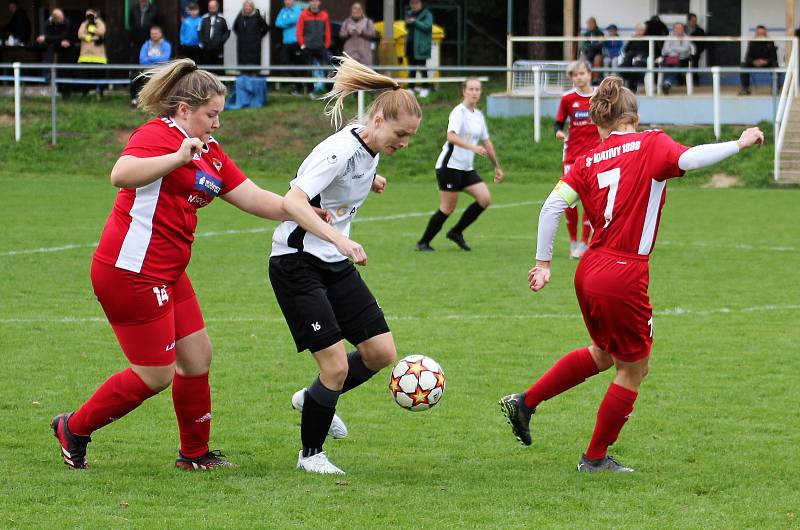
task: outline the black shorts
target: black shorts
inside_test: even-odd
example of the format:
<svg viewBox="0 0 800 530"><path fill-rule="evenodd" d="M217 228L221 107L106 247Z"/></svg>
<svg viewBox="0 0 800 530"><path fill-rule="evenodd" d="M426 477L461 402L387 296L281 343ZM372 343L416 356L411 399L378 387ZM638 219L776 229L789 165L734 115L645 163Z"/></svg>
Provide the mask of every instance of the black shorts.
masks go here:
<svg viewBox="0 0 800 530"><path fill-rule="evenodd" d="M446 167L436 169L436 174L439 187L441 191L457 192L462 190L467 187L483 181L474 169L468 171L455 169Z"/></svg>
<svg viewBox="0 0 800 530"><path fill-rule="evenodd" d="M375 336L389 332L382 310L350 260L333 263L323 261L308 253L300 252L269 258L269 278L279 305L290 329L298 352L308 349L312 352L320 351L344 339L355 345Z"/></svg>

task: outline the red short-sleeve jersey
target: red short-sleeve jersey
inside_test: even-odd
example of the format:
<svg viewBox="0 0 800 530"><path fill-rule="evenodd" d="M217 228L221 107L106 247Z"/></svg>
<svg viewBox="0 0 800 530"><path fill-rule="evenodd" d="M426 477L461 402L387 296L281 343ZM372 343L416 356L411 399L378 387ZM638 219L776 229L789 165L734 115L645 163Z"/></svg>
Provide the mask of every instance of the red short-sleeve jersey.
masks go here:
<svg viewBox="0 0 800 530"><path fill-rule="evenodd" d="M231 191L247 178L222 150L218 143L212 138L202 151L194 156L193 160L148 185L133 189L120 189L107 221L94 257L101 262L171 283L180 276L188 264L197 221L196 209L207 205L217 196ZM143 158L159 156L175 152L187 136L181 127L171 119L166 117L152 120L144 124L132 134L122 154Z"/></svg>
<svg viewBox="0 0 800 530"><path fill-rule="evenodd" d="M590 99L593 94L585 95L573 89L563 95L560 102L556 118L557 122L565 122L569 119L568 137L565 142L564 163L571 163L579 156L584 154L600 143L600 137L596 126L589 117Z"/></svg>
<svg viewBox="0 0 800 530"><path fill-rule="evenodd" d="M678 158L689 148L674 141L661 130L649 130L644 132L613 133L597 147L575 160L569 173L561 180L577 192L594 229L591 247L601 247L632 254L649 255L654 247L661 212L665 199L666 179L682 176L683 172L678 166Z"/></svg>

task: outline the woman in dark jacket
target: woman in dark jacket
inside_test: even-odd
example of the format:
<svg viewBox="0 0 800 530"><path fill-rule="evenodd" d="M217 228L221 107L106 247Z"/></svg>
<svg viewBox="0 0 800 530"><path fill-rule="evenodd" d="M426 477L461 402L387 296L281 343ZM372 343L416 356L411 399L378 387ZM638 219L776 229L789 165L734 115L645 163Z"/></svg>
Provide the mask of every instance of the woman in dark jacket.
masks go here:
<svg viewBox="0 0 800 530"><path fill-rule="evenodd" d="M233 26L233 30L237 36L237 59L238 65L261 65L261 42L263 38L269 31L269 25L262 16L252 0L245 0L242 9L235 19Z"/></svg>

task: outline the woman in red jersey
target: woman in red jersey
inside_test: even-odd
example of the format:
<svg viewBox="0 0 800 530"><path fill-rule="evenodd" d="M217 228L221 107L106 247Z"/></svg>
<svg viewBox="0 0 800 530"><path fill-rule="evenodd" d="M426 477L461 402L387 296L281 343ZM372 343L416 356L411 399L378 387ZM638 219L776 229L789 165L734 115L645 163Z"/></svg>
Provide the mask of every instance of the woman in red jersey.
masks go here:
<svg viewBox="0 0 800 530"><path fill-rule="evenodd" d="M198 302L185 270L189 261L197 220L196 211L218 196L246 212L266 219L287 220L281 205L282 197L259 188L241 172L212 136L224 106L226 87L211 73L198 69L193 61L184 58L149 72L149 80L140 93L139 106L157 117L135 130L111 172L111 184L120 188L92 261L91 277L94 290L131 367L108 378L76 412L61 414L52 419L52 428L59 441L65 463L72 468L87 468L86 447L93 432L133 410L146 400L172 384L172 395L180 433L180 450L175 466L185 469L204 469L231 465L218 451L209 451L211 404L208 372L211 361L211 346Z"/></svg>
<svg viewBox="0 0 800 530"><path fill-rule="evenodd" d="M600 143L600 137L596 126L592 121L589 115L590 99L594 92L591 83L591 67L585 60L579 60L568 64L567 72L574 85L573 89L564 94L561 98L554 127L556 138L564 142L564 150L562 166L563 175L567 175L575 159ZM578 213L578 206L569 207L565 212L566 223L570 238L570 259L579 259L588 247L588 242L591 232L591 226L584 208L582 223L581 243L577 239ZM564 133L564 125L569 119L569 137Z"/></svg>
<svg viewBox="0 0 800 530"><path fill-rule="evenodd" d="M639 387L647 372L653 333L652 309L648 295L649 274L648 259L654 245L665 196L667 179L681 176L688 170L709 166L763 141L763 133L756 127L745 130L737 141L688 147L679 144L660 130L635 131L639 121L636 98L619 77L611 76L603 81L591 102L590 115L599 128L603 143L577 159L569 173L562 178L543 206L539 219L536 266L528 273L532 291L539 291L549 283L553 243L561 213L580 198L595 229L590 248L581 260L575 274L575 289L583 317L592 341L591 345L565 355L525 392L506 396L500 400L501 409L519 440L527 446L532 442L529 427L530 418L539 404L581 383L586 379L615 365L616 374L599 408L595 428L587 450L580 458L577 470L587 472L601 471L630 472L634 470L620 464L607 453L633 410Z"/></svg>

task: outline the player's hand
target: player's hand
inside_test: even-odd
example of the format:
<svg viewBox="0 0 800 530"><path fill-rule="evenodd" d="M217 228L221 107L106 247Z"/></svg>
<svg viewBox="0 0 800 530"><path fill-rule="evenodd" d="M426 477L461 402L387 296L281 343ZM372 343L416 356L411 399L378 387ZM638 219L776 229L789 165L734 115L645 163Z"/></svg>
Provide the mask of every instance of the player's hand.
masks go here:
<svg viewBox="0 0 800 530"><path fill-rule="evenodd" d="M367 256L365 251L361 245L356 242L344 237L341 241L336 243L337 250L343 255L350 259L355 263L362 266L367 264Z"/></svg>
<svg viewBox="0 0 800 530"><path fill-rule="evenodd" d="M384 193L387 181L386 178L376 174L373 180L371 191L379 194Z"/></svg>
<svg viewBox="0 0 800 530"><path fill-rule="evenodd" d="M475 145L474 147L473 145L473 151L480 156L487 157L488 153L487 149L483 146L479 145Z"/></svg>
<svg viewBox="0 0 800 530"><path fill-rule="evenodd" d="M195 154L201 151L203 143L199 138L185 138L176 153L181 161L181 165L190 162Z"/></svg>
<svg viewBox="0 0 800 530"><path fill-rule="evenodd" d="M312 207L314 211L324 222L329 224L331 222L332 218L331 214L328 210L321 208L316 207Z"/></svg>
<svg viewBox="0 0 800 530"><path fill-rule="evenodd" d="M557 139L562 142L566 140L566 136L562 130L560 130L555 133L556 140Z"/></svg>
<svg viewBox="0 0 800 530"><path fill-rule="evenodd" d="M502 169L498 166L499 167L495 167L494 178L494 182L496 183L500 183L503 181L504 177L504 173Z"/></svg>
<svg viewBox="0 0 800 530"><path fill-rule="evenodd" d="M532 291L537 292L544 288L549 283L551 275L550 268L545 267L536 266L530 270L528 274L529 284Z"/></svg>
<svg viewBox="0 0 800 530"><path fill-rule="evenodd" d="M743 131L737 143L740 150L745 149L754 145L761 145L764 141L764 133L757 127L752 127Z"/></svg>

